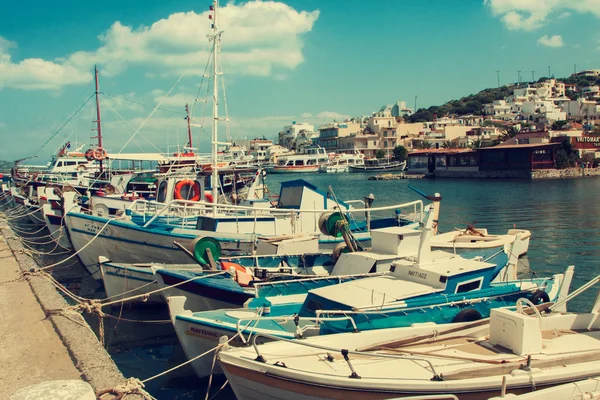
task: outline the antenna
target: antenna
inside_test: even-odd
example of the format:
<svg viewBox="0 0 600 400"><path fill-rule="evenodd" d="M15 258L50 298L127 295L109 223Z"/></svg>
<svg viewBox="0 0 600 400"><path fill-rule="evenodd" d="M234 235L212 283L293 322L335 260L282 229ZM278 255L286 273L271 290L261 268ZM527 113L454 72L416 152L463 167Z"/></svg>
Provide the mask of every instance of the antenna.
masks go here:
<svg viewBox="0 0 600 400"><path fill-rule="evenodd" d="M219 178L217 165L218 139L218 57L220 37L222 32L218 32L217 28L218 6L218 0L214 0L210 10L214 12L208 16L213 21L211 25L212 31L208 39L213 41L213 112L212 135L212 195L215 206L213 208L213 215L216 216L217 211L216 204L218 197L218 190Z"/></svg>
<svg viewBox="0 0 600 400"><path fill-rule="evenodd" d="M415 114L417 110L417 101L418 95L415 95L414 110Z"/></svg>
<svg viewBox="0 0 600 400"><path fill-rule="evenodd" d="M500 72L499 70L495 71L497 72L497 86L499 89L500 85Z"/></svg>
<svg viewBox="0 0 600 400"><path fill-rule="evenodd" d="M551 68L552 67L548 66L548 78L552 77L551 76Z"/></svg>
<svg viewBox="0 0 600 400"><path fill-rule="evenodd" d="M532 82L535 82L535 72L537 72L533 70L531 71L532 77Z"/></svg>
<svg viewBox="0 0 600 400"><path fill-rule="evenodd" d="M192 136L190 118L189 107L187 103L185 105L186 116L188 132L188 145L191 149L193 147L192 140Z"/></svg>
<svg viewBox="0 0 600 400"><path fill-rule="evenodd" d="M518 75L518 79L517 82L520 86L521 80L521 70L517 70Z"/></svg>

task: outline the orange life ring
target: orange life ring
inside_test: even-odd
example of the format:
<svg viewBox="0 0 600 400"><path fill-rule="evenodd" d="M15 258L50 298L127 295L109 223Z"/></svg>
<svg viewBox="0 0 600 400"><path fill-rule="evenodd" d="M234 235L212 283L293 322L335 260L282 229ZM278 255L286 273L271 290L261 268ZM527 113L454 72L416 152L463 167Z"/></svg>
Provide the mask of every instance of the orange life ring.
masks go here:
<svg viewBox="0 0 600 400"><path fill-rule="evenodd" d="M186 179L178 182L175 186L174 196L176 200L181 200L200 201L200 187L199 183L190 179ZM186 198L182 195L182 191L185 187L189 187L188 195L190 194L193 196Z"/></svg>
<svg viewBox="0 0 600 400"><path fill-rule="evenodd" d="M85 152L84 157L85 157L87 161L93 161L94 159L94 151L93 149L89 149Z"/></svg>
<svg viewBox="0 0 600 400"><path fill-rule="evenodd" d="M93 153L94 155L94 159L100 161L101 161L107 158L107 151L101 147L96 148Z"/></svg>
<svg viewBox="0 0 600 400"><path fill-rule="evenodd" d="M211 192L206 191L205 190L204 195L206 202L213 203L214 201L214 199L211 193Z"/></svg>

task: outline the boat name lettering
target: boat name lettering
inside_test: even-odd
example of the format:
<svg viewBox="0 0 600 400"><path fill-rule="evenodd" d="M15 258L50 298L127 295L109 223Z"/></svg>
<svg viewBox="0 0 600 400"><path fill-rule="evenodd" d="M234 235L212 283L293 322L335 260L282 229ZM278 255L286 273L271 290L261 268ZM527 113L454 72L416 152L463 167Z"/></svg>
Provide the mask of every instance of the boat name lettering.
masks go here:
<svg viewBox="0 0 600 400"><path fill-rule="evenodd" d="M189 333L192 334L196 334L218 338L219 337L218 333L210 331L204 330L206 329L201 329L191 326L190 326L188 330Z"/></svg>
<svg viewBox="0 0 600 400"><path fill-rule="evenodd" d="M422 272L413 271L409 271L409 276L412 276L417 277L421 279L425 279L427 278L427 274Z"/></svg>

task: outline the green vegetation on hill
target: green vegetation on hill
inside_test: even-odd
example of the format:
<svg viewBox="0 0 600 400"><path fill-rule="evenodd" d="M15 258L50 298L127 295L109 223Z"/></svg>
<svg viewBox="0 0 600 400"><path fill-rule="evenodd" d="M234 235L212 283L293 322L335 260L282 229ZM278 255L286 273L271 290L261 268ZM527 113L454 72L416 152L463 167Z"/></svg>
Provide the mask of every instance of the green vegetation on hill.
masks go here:
<svg viewBox="0 0 600 400"><path fill-rule="evenodd" d="M491 103L495 100L499 100L511 95L515 87L514 85L510 85L496 88L485 89L476 94L472 94L457 100L452 100L440 106L432 106L426 109L422 108L407 118L407 122L418 122L431 121L435 119L434 117L441 117L447 115L466 115L468 114L481 115L485 104Z"/></svg>
<svg viewBox="0 0 600 400"><path fill-rule="evenodd" d="M447 115L466 115L470 114L479 115L483 114L483 106L497 100L503 99L511 95L517 84L510 84L497 88L493 88L485 89L476 94L472 94L457 100L452 100L440 106L434 106L419 109L412 115L406 118L407 122L418 122L433 121L435 117L439 118ZM557 78L557 80L566 84L576 85L579 89L590 86L600 86L600 77L592 76L571 76L567 78ZM577 93L570 90L566 90L566 96L574 100L578 97ZM547 77L541 77L536 82L543 82L547 80ZM525 87L528 83L522 83L520 87Z"/></svg>

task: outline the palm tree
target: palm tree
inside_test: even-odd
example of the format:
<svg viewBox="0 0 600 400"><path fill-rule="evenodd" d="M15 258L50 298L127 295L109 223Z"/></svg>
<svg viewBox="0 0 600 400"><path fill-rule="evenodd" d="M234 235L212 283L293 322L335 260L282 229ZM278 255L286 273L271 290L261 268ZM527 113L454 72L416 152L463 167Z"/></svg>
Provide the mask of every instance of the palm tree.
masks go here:
<svg viewBox="0 0 600 400"><path fill-rule="evenodd" d="M433 147L432 143L426 140L417 140L419 141L414 141L413 144L414 148L421 149L429 149Z"/></svg>
<svg viewBox="0 0 600 400"><path fill-rule="evenodd" d="M447 140L443 142L442 147L442 148L449 149L453 149L458 148L458 146L457 142L448 140Z"/></svg>
<svg viewBox="0 0 600 400"><path fill-rule="evenodd" d="M481 148L486 147L484 141L480 140L482 139L477 139L472 141L471 141L469 145L469 148L473 149L477 149Z"/></svg>
<svg viewBox="0 0 600 400"><path fill-rule="evenodd" d="M504 129L502 135L501 133L500 138L503 142L515 137L520 131L520 129L515 127L516 126L509 126Z"/></svg>

